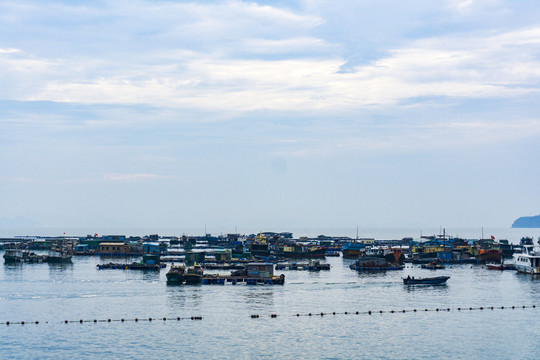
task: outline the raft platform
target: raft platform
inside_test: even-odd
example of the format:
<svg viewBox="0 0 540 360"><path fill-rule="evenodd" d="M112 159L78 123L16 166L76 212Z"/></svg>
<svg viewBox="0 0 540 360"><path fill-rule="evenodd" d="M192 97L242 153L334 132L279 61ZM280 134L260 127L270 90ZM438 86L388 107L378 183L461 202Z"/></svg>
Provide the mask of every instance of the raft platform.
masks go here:
<svg viewBox="0 0 540 360"><path fill-rule="evenodd" d="M153 264L133 263L129 264L115 263L110 263L106 264L99 264L95 266L100 270L105 269L111 269L132 270L159 270L166 267L166 265L164 264Z"/></svg>
<svg viewBox="0 0 540 360"><path fill-rule="evenodd" d="M283 285L285 280L285 275L275 276L267 278L260 278L245 276L211 275L204 275L202 279L201 283L207 285L225 285L225 283L230 283L235 286L238 283L244 283L248 285L256 285L260 284L267 285Z"/></svg>
<svg viewBox="0 0 540 360"><path fill-rule="evenodd" d="M400 266L382 267L360 267L356 266L353 264L351 264L350 267L351 269L359 271L378 271L397 270L401 270L405 267L404 266Z"/></svg>
<svg viewBox="0 0 540 360"><path fill-rule="evenodd" d="M275 265L276 270L302 270L313 271L330 270L331 267L330 264L325 264L327 263L314 265L307 263L296 263L292 262L294 263L290 263L276 264L276 267Z"/></svg>
<svg viewBox="0 0 540 360"><path fill-rule="evenodd" d="M226 263L222 264L216 263L201 263L201 265L204 269L213 270L238 270L243 269L247 266L245 264L237 263Z"/></svg>

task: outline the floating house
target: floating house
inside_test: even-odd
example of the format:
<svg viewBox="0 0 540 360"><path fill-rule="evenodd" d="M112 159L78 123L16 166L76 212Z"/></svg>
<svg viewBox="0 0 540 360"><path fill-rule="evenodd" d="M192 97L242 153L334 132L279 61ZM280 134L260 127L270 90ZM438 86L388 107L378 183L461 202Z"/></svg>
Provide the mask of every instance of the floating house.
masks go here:
<svg viewBox="0 0 540 360"><path fill-rule="evenodd" d="M112 242L103 242L99 244L99 253L108 254L122 254L129 253L131 249L129 245L124 243Z"/></svg>

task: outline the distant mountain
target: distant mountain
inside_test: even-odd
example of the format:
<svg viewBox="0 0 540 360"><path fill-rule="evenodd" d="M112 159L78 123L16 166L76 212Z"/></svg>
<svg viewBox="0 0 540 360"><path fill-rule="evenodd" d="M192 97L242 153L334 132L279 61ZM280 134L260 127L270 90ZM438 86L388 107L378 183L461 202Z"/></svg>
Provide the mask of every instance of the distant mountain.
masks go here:
<svg viewBox="0 0 540 360"><path fill-rule="evenodd" d="M515 220L511 227L514 228L540 228L540 214L535 216L521 217Z"/></svg>

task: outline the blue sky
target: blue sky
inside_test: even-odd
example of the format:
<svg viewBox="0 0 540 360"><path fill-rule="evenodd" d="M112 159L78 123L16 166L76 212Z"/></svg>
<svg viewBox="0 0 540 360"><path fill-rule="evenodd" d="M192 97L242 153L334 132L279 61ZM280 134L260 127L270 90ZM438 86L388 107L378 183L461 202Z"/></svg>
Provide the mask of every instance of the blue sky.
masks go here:
<svg viewBox="0 0 540 360"><path fill-rule="evenodd" d="M0 1L0 198L0 226L35 225L50 227L196 227L204 224L230 231L236 226L282 229L289 227L328 227L509 226L517 216L540 214L540 115L540 7L533 1L476 0L406 1L202 1L20 1Z"/></svg>

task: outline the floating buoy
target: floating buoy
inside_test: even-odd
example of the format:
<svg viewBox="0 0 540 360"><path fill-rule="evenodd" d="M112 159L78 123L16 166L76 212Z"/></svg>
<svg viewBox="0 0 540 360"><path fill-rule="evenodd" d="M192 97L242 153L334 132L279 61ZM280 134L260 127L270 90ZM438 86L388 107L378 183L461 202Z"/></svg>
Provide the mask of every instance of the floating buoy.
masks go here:
<svg viewBox="0 0 540 360"><path fill-rule="evenodd" d="M82 324L83 322L82 318L81 320L78 321Z"/></svg>
<svg viewBox="0 0 540 360"><path fill-rule="evenodd" d="M68 322L68 320L65 320L66 325Z"/></svg>

